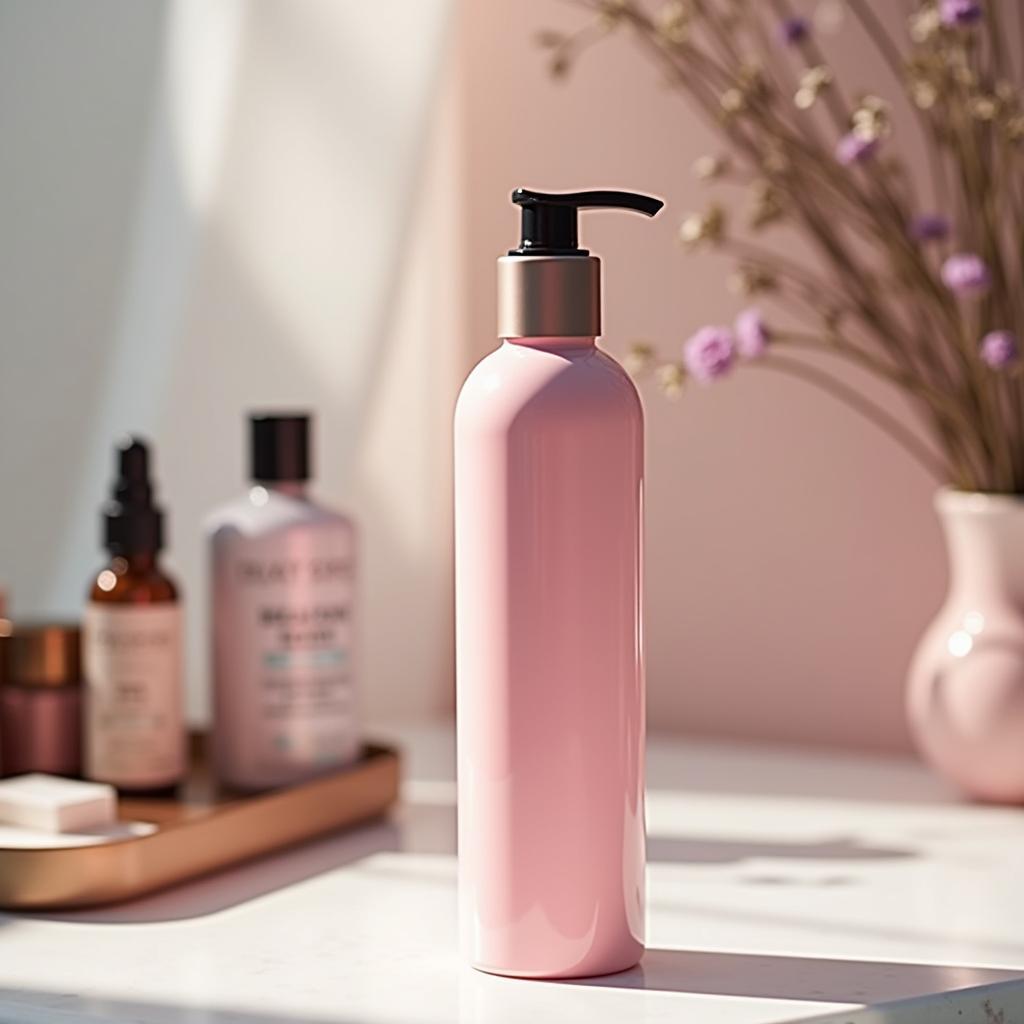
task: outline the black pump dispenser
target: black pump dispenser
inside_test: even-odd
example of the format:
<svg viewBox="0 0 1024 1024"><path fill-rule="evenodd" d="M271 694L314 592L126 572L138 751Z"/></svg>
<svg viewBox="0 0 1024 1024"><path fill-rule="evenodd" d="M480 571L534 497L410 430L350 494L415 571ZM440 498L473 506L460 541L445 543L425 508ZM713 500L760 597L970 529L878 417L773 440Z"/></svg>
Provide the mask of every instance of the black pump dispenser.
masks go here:
<svg viewBox="0 0 1024 1024"><path fill-rule="evenodd" d="M587 256L589 250L578 248L577 214L580 209L620 209L637 211L651 217L658 213L664 204L661 200L632 192L609 190L593 190L570 193L544 193L518 188L512 192L511 201L522 208L521 229L521 240L518 248L509 251L509 256Z"/></svg>
<svg viewBox="0 0 1024 1024"><path fill-rule="evenodd" d="M116 446L118 476L114 485L112 499L104 508L105 546L114 555L156 554L163 547L163 512L153 501L153 491L149 468L149 449L145 442L136 437L127 437Z"/></svg>

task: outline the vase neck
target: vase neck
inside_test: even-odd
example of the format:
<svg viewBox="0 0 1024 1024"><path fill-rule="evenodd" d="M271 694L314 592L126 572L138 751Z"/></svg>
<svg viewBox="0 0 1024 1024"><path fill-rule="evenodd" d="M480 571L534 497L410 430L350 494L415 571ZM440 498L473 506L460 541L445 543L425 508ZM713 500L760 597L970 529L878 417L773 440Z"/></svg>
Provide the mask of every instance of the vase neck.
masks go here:
<svg viewBox="0 0 1024 1024"><path fill-rule="evenodd" d="M998 592L1007 599L1024 607L1024 501L1009 497L942 492L936 502L942 522L950 558L951 593L961 597Z"/></svg>

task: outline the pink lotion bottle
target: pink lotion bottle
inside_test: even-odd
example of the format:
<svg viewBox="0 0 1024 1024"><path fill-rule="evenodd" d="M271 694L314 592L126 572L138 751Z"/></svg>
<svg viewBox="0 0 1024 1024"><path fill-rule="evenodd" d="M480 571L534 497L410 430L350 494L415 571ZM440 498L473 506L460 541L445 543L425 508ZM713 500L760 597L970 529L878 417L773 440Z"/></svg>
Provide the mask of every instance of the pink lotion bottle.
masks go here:
<svg viewBox="0 0 1024 1024"><path fill-rule="evenodd" d="M211 573L212 673L214 714L213 745L217 780L231 790L254 791L297 783L355 761L361 750L353 658L354 637L356 532L352 520L315 502L306 492L310 469L310 422L307 414L269 414L250 416L252 486L246 495L214 512L208 523Z"/></svg>
<svg viewBox="0 0 1024 1024"><path fill-rule="evenodd" d="M588 207L630 209L653 216L664 204L649 197L609 191L552 195L516 190L511 199L522 208L522 242L498 262L500 347L478 363L463 386L455 414L455 502L460 931L464 955L478 969L499 974L537 978L592 976L620 971L635 965L643 952L645 847L643 786L644 706L641 618L643 415L637 391L620 364L594 345L600 328L600 262L577 245L577 210Z"/></svg>

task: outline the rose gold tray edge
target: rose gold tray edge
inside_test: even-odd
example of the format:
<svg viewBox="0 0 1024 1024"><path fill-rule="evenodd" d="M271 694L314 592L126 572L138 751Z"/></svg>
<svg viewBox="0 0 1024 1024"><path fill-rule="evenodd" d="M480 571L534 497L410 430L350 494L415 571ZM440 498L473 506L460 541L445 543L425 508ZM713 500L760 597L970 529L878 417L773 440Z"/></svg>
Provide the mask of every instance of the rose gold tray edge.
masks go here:
<svg viewBox="0 0 1024 1024"><path fill-rule="evenodd" d="M383 815L398 799L400 758L395 748L368 742L359 761L346 769L296 785L251 796L240 796L209 805L172 801L121 801L122 819L152 821L159 827L152 833L91 846L31 849L0 847L0 908L11 910L53 910L83 908L128 900Z"/></svg>

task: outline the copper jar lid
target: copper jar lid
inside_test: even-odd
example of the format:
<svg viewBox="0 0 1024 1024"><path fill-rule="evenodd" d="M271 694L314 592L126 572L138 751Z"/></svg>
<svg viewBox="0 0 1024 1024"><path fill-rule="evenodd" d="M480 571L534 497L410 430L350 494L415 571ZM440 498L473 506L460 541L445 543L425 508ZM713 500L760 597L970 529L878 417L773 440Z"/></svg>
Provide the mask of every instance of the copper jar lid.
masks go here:
<svg viewBox="0 0 1024 1024"><path fill-rule="evenodd" d="M81 681L80 628L72 624L14 623L9 635L0 640L0 644L6 649L6 663L2 681L8 684L29 687L55 687L79 685Z"/></svg>

